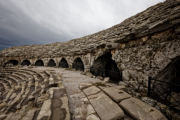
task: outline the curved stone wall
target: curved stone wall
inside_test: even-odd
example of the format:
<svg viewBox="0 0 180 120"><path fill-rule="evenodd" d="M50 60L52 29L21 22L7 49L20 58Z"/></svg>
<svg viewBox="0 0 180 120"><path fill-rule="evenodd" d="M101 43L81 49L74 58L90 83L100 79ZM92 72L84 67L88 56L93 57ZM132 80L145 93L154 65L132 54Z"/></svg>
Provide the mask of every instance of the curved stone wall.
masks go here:
<svg viewBox="0 0 180 120"><path fill-rule="evenodd" d="M73 67L73 63L76 58L80 58L84 66L84 71L90 71L90 68L99 57L108 52L111 53L113 59L118 68L122 73L122 80L135 90L139 91L143 94L147 94L148 80L149 77L156 77L173 59L180 55L180 1L178 0L172 0L163 2L151 7L144 11L136 15L129 18L121 23L110 28L91 35L61 43L55 43L44 45L36 45L15 47L4 50L0 52L0 61L1 67L10 60L16 60L20 63L26 59L30 61L31 65L35 65L35 62L40 59L42 60L45 66L47 66L50 59L53 59L58 67L59 63L62 58L66 59L70 69Z"/></svg>

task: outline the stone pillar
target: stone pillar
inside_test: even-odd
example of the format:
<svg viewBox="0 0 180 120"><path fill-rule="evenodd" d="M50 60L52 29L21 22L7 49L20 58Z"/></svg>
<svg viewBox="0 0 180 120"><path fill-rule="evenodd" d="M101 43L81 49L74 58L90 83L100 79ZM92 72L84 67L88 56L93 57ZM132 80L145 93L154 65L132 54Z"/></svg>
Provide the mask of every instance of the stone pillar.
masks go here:
<svg viewBox="0 0 180 120"><path fill-rule="evenodd" d="M84 68L84 72L90 72L90 65L85 65Z"/></svg>

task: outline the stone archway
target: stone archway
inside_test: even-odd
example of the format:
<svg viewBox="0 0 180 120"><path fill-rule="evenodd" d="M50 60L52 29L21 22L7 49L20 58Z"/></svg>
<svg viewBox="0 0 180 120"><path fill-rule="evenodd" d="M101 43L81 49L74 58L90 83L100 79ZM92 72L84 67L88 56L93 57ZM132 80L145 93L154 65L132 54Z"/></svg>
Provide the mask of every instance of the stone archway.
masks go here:
<svg viewBox="0 0 180 120"><path fill-rule="evenodd" d="M180 97L172 97L175 96L180 95L180 56L172 60L172 62L167 65L155 78L153 82L151 96L153 98L164 103L165 104L174 104L172 101L180 103ZM173 99L175 98L176 100Z"/></svg>
<svg viewBox="0 0 180 120"><path fill-rule="evenodd" d="M70 67L69 66L66 59L64 58L63 57L59 63L59 67L66 68Z"/></svg>
<svg viewBox="0 0 180 120"><path fill-rule="evenodd" d="M122 75L117 66L114 60L112 60L112 56L110 52L108 52L101 56L96 59L90 69L90 72L94 75L96 76L109 77L111 81L116 82L114 83L119 83L117 82L122 81Z"/></svg>
<svg viewBox="0 0 180 120"><path fill-rule="evenodd" d="M35 62L35 66L44 66L44 62L42 60L38 60Z"/></svg>
<svg viewBox="0 0 180 120"><path fill-rule="evenodd" d="M4 66L10 66L8 65L13 66L11 65L15 66L18 65L19 62L16 60L10 60L4 64L6 65Z"/></svg>
<svg viewBox="0 0 180 120"><path fill-rule="evenodd" d="M75 59L72 65L72 68L76 68L75 69L80 71L84 71L84 65L80 57L79 57Z"/></svg>
<svg viewBox="0 0 180 120"><path fill-rule="evenodd" d="M32 65L31 64L29 60L22 60L24 61L20 64L23 66L27 65L26 66Z"/></svg>
<svg viewBox="0 0 180 120"><path fill-rule="evenodd" d="M52 67L56 66L56 64L54 60L52 59L50 59L47 65L47 66Z"/></svg>

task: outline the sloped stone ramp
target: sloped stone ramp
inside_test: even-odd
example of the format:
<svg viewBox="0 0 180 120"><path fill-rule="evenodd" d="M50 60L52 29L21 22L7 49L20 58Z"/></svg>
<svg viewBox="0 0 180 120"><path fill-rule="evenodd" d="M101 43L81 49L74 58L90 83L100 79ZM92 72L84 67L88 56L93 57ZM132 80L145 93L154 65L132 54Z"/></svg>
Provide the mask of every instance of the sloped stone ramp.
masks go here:
<svg viewBox="0 0 180 120"><path fill-rule="evenodd" d="M0 79L0 95L1 93L0 102L0 120L166 120L165 116L160 112L156 109L134 97L133 97L124 91L124 86L118 86L114 84L108 83L103 82L98 79L89 77L84 75L77 71L71 71L63 69L43 67L29 67L19 68L8 68L1 70Z"/></svg>

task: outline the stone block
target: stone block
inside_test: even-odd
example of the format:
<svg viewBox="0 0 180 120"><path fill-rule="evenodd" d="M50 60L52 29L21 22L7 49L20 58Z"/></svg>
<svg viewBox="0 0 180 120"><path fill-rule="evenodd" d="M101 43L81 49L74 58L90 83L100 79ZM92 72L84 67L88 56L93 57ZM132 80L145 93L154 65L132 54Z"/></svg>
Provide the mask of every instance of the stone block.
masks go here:
<svg viewBox="0 0 180 120"><path fill-rule="evenodd" d="M134 98L131 98L124 100L121 102L120 101L120 105L130 116L131 114L131 117L137 120L167 120L165 116L160 112L158 110L143 102L138 99Z"/></svg>
<svg viewBox="0 0 180 120"><path fill-rule="evenodd" d="M89 115L86 119L87 120L100 120L96 115L92 114L93 115Z"/></svg>
<svg viewBox="0 0 180 120"><path fill-rule="evenodd" d="M87 96L96 94L101 91L100 89L95 86L92 86L83 90L84 92Z"/></svg>
<svg viewBox="0 0 180 120"><path fill-rule="evenodd" d="M109 96L115 101L118 103L123 100L131 97L132 96L122 90L119 90L112 87L108 87L110 88L106 88L102 90L107 94L109 95L107 96Z"/></svg>
<svg viewBox="0 0 180 120"><path fill-rule="evenodd" d="M90 83L80 83L79 87L81 90L89 87L93 85Z"/></svg>
<svg viewBox="0 0 180 120"><path fill-rule="evenodd" d="M99 116L101 120L113 120L122 119L124 117L124 113L122 109L113 101L106 95L102 92L100 92L100 93L93 95L87 98L91 99L90 100L90 102L95 110Z"/></svg>
<svg viewBox="0 0 180 120"><path fill-rule="evenodd" d="M43 118L48 118L49 119L51 115L51 100L49 99L45 101L44 102L38 115L37 120L41 120Z"/></svg>

